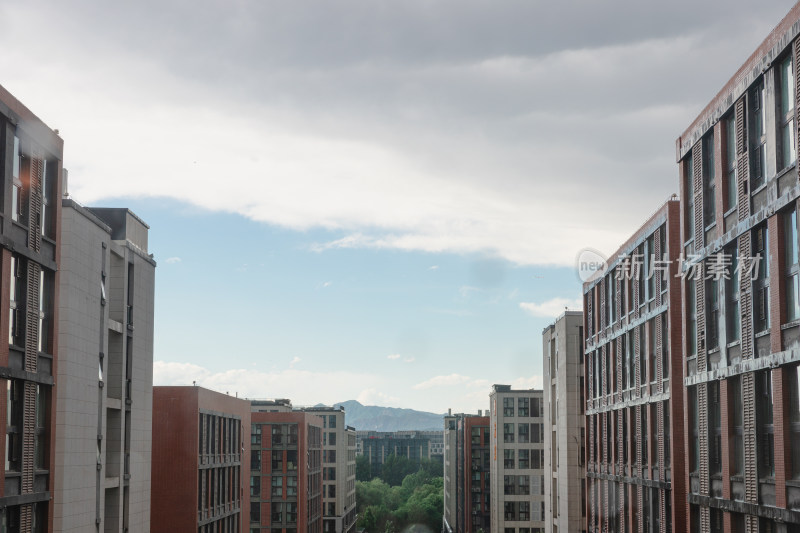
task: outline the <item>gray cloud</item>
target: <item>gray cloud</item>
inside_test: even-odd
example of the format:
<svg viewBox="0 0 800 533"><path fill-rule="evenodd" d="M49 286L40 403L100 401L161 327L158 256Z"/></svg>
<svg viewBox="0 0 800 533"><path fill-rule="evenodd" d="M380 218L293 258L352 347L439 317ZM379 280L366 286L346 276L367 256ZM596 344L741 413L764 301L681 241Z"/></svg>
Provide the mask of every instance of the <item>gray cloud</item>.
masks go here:
<svg viewBox="0 0 800 533"><path fill-rule="evenodd" d="M485 251L522 263L571 263L575 249L588 244L610 251L678 187L673 141L791 6L792 1L674 2L579 1L567 2L450 0L306 2L229 0L113 2L82 0L68 3L40 2L0 7L1 82L64 134L73 186L86 201L114 195L164 195L286 226L339 228L347 245L440 251ZM130 146L149 159L118 168ZM231 174L250 193L243 199L219 175ZM25 30L35 19L38 32Z"/></svg>

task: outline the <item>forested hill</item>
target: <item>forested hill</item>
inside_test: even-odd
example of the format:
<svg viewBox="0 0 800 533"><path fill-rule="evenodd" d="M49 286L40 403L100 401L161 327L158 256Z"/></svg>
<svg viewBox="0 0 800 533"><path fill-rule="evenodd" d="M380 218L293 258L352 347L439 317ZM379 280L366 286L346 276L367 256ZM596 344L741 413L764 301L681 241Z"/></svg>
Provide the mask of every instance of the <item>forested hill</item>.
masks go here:
<svg viewBox="0 0 800 533"><path fill-rule="evenodd" d="M443 430L443 415L410 409L373 406L366 406L354 400L334 404L344 406L346 424L359 430L368 431L435 430L439 431Z"/></svg>

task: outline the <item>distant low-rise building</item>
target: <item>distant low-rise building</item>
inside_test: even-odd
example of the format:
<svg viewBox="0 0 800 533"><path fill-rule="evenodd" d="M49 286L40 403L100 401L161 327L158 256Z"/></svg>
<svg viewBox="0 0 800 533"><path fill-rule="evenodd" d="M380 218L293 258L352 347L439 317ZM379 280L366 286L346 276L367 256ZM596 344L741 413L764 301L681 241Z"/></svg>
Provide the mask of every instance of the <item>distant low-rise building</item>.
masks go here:
<svg viewBox="0 0 800 533"><path fill-rule="evenodd" d="M368 457L372 475L375 476L379 474L382 466L390 455L406 458L413 462L419 463L424 459L433 459L442 461L444 444L443 443L443 433L439 431L412 431L379 432L375 431L357 431L357 455L363 455ZM431 453L435 450L438 454Z"/></svg>

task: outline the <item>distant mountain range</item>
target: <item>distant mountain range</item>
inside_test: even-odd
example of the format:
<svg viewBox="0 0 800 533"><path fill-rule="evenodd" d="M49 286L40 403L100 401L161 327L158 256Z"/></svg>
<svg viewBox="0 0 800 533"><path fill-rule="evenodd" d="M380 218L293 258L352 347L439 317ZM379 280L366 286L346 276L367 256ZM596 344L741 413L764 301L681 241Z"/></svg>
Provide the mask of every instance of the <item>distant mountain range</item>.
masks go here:
<svg viewBox="0 0 800 533"><path fill-rule="evenodd" d="M345 423L359 430L386 431L417 430L443 430L443 414L438 414L410 409L373 406L366 406L354 400L334 404L344 406L345 410Z"/></svg>

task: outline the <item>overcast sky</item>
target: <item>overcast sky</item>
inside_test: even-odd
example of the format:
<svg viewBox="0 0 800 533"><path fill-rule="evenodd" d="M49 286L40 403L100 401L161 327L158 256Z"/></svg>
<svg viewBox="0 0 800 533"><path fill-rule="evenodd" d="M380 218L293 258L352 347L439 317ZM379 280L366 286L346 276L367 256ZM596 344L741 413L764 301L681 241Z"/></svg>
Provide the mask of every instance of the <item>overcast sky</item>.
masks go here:
<svg viewBox="0 0 800 533"><path fill-rule="evenodd" d="M487 388L494 381L533 387L541 373L541 330L566 306L574 305L581 292L572 264L582 246L611 252L678 188L674 141L794 3L787 1L646 2L642 1L336 1L40 1L0 3L0 82L65 138L65 165L70 171L70 194L86 205L130 205L151 224L151 243L158 262L155 383L197 381L209 387L257 397L291 396L298 404L352 400L441 411L485 409ZM252 323L244 332L230 316L244 306ZM242 283L236 295L224 289Z"/></svg>

